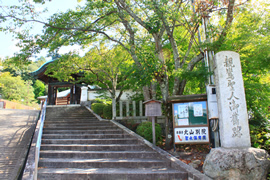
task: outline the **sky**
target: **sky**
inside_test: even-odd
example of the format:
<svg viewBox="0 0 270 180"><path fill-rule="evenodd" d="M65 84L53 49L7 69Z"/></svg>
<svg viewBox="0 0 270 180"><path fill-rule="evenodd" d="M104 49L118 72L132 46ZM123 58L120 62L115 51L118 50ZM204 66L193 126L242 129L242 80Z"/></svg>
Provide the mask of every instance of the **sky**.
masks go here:
<svg viewBox="0 0 270 180"><path fill-rule="evenodd" d="M53 14L59 12L64 12L68 10L68 9L72 9L75 10L76 6L79 5L83 6L83 5L85 1L78 3L77 0L53 0L49 1L44 4L45 5L38 4L40 5L34 5L40 10L47 7L48 8L48 12L47 13L42 15L42 19L45 19L49 17ZM1 39L0 48L0 58L4 59L6 56L12 57L15 52L19 52L19 48L15 46L18 41L13 36L12 38L12 34L7 34L3 32L0 32L0 41ZM20 5L19 0L0 0L0 6ZM78 46L75 46L71 47L61 48L59 52L61 54L63 54L75 49L80 50L80 51L80 53L84 53L79 49L81 48ZM42 27L44 25L41 25L35 24L35 33L41 33ZM47 52L45 50L41 52L41 54L36 55L37 57L31 59L34 60L40 57L41 56L45 57L47 56ZM32 0L29 0L29 2L33 3ZM48 57L47 60L51 59L52 58Z"/></svg>
<svg viewBox="0 0 270 180"><path fill-rule="evenodd" d="M83 0L79 3L75 0L46 0L46 1L45 5L38 4L40 5L35 4L40 10L45 8L47 7L49 12L43 15L43 19L45 19L49 17L53 14L59 12L64 12L69 9L71 9L75 10L77 5L79 5L83 6L86 1L87 0ZM1 39L0 48L0 58L4 59L6 56L12 57L15 52L19 52L19 48L14 45L19 41L14 38L13 38L11 34L5 34L4 32L0 32L0 41ZM78 46L66 47L62 47L59 51L60 55L68 52L71 50L78 50L81 56L85 53L86 49L85 51L81 50L79 46L77 45ZM23 0L0 0L0 6L1 6L19 5L19 1L25 1ZM46 58L47 54L48 53L44 50L34 58L30 60L35 60L41 56L45 57L48 61L52 59L50 57ZM44 25L36 25L35 23L36 31L35 29L35 34L37 33L41 33L42 27ZM266 2L269 0L252 0L252 2L256 4L259 2ZM34 0L28 0L27 1L31 2ZM0 11L2 11L1 7L0 7Z"/></svg>

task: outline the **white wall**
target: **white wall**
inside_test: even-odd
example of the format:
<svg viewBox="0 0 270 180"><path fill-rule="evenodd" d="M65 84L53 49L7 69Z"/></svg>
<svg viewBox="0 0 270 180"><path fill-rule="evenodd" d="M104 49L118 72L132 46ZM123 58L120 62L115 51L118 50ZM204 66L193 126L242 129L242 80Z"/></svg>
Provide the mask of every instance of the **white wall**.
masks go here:
<svg viewBox="0 0 270 180"><path fill-rule="evenodd" d="M98 89L97 91L93 90L90 91L88 91L88 98L87 96L88 101L91 101L99 97L101 95L97 93ZM133 95L136 93L130 90L126 90L128 91L124 91L120 99L120 100L124 101L125 100L129 100L129 96ZM120 92L118 89L116 92L116 96L118 96ZM107 96L110 97L110 95L107 91Z"/></svg>

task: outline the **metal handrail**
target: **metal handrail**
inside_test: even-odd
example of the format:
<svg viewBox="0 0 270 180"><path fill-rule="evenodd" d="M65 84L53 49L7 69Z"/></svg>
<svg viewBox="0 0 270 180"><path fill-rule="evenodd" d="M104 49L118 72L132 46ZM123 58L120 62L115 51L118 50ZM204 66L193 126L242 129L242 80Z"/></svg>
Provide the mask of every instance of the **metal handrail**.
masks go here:
<svg viewBox="0 0 270 180"><path fill-rule="evenodd" d="M43 129L45 117L46 111L47 101L47 99L44 103L41 113L40 118L40 126L38 131L38 135L36 144L35 157L35 166L34 179L36 180L37 178L38 165L39 159L40 150L41 142L43 131Z"/></svg>

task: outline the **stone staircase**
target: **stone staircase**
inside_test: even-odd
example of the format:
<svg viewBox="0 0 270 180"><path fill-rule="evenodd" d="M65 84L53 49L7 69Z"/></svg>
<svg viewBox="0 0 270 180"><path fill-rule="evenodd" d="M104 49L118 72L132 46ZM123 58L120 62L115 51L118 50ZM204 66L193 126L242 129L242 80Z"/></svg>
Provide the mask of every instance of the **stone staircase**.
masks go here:
<svg viewBox="0 0 270 180"><path fill-rule="evenodd" d="M47 107L46 117L43 132L38 172L38 179L66 179L64 180L75 179L108 180L137 179L142 180L147 179L151 180L174 179L188 179L188 173L180 170L172 169L170 161L162 156L158 153L139 141L136 137L130 135L109 121L99 121L90 111L83 107L59 107Z"/></svg>

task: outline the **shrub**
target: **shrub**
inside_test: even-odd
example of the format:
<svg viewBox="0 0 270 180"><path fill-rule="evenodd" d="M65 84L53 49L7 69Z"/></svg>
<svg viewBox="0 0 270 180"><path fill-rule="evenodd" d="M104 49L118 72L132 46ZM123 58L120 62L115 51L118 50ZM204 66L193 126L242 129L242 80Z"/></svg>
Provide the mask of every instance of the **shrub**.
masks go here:
<svg viewBox="0 0 270 180"><path fill-rule="evenodd" d="M270 153L270 132L266 127L262 126L257 126L249 125L250 129L251 143L253 147L257 148L264 149Z"/></svg>
<svg viewBox="0 0 270 180"><path fill-rule="evenodd" d="M126 127L134 132L136 132L137 126L138 128L139 123L137 123L133 120L127 120L123 121L123 120L119 122Z"/></svg>
<svg viewBox="0 0 270 180"><path fill-rule="evenodd" d="M149 122L144 122L139 125L136 130L136 133L143 137L150 142L154 141L153 140L152 135L152 122L151 122L147 121ZM159 124L155 123L156 142L161 141L162 139L162 132L161 128Z"/></svg>
<svg viewBox="0 0 270 180"><path fill-rule="evenodd" d="M112 105L110 104L108 104L104 106L103 111L103 115L105 119L112 119Z"/></svg>
<svg viewBox="0 0 270 180"><path fill-rule="evenodd" d="M97 114L102 117L103 117L103 109L106 105L102 103L94 103L91 105L91 109Z"/></svg>

